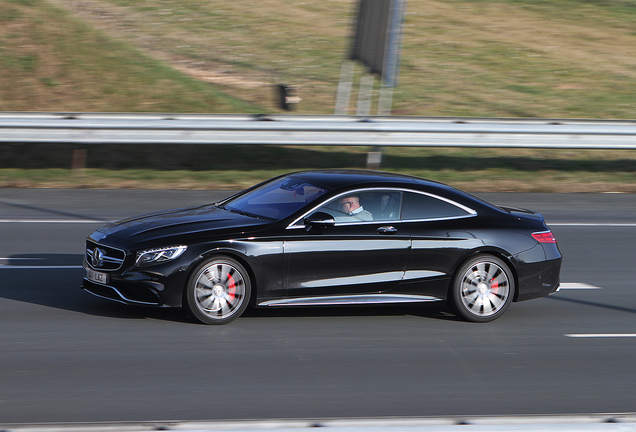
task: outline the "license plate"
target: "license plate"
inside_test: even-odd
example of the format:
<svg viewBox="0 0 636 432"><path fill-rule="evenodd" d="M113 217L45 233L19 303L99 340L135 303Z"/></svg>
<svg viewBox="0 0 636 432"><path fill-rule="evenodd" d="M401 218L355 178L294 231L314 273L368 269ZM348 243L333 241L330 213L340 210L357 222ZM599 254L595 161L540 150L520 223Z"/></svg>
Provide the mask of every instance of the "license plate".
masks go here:
<svg viewBox="0 0 636 432"><path fill-rule="evenodd" d="M102 284L107 284L108 282L108 274L106 273L94 271L90 269L87 269L87 278L88 280Z"/></svg>

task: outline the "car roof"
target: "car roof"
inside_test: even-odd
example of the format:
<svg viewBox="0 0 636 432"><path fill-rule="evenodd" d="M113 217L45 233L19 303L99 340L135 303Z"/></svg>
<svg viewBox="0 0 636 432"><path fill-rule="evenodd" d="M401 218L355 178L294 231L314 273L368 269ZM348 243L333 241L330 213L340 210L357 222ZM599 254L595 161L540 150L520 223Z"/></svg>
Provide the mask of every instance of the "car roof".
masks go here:
<svg viewBox="0 0 636 432"><path fill-rule="evenodd" d="M348 169L326 169L322 170L301 171L288 174L288 176L296 177L315 184L328 187L330 189L336 189L359 185L397 183L403 183L416 184L420 180L424 180L412 176L400 174L379 171Z"/></svg>
<svg viewBox="0 0 636 432"><path fill-rule="evenodd" d="M415 189L434 193L473 207L477 206L497 209L493 204L471 194L442 183L414 176L380 171L353 169L324 169L293 172L285 175L299 178L309 183L325 187L333 191L358 187L391 186L411 187Z"/></svg>

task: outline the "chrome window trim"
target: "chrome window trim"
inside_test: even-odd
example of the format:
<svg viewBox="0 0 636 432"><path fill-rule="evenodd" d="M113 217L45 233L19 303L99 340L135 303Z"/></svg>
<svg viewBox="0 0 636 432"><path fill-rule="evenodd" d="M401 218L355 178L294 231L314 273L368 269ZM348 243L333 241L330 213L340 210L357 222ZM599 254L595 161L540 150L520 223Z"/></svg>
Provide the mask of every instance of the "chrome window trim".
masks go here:
<svg viewBox="0 0 636 432"><path fill-rule="evenodd" d="M476 213L472 214L462 215L457 216L453 216L437 218L419 219L414 219L400 220L399 222L403 223L422 222L430 222L441 221L459 219L467 218L476 216L478 214Z"/></svg>
<svg viewBox="0 0 636 432"><path fill-rule="evenodd" d="M449 218L455 218L469 216L473 216L478 215L476 211L468 207L458 203L450 199L443 197L430 193L421 191L407 190L408 192L412 192L428 196L432 198L438 199L459 208L468 213L468 215L463 215L448 217ZM448 219L446 218L430 218L433 219ZM408 221L413 221L413 219L409 219ZM424 220L429 220L428 218Z"/></svg>
<svg viewBox="0 0 636 432"><path fill-rule="evenodd" d="M477 212L473 209L447 198L427 192L404 188L389 187L385 188L381 187L356 189L343 192L315 206L296 219L285 228L288 229L304 229L306 225L294 225L327 203L338 199L343 196L358 193L378 191L409 192L427 196L436 199L443 201L456 207L468 213L469 214L463 215L436 218L410 219L383 220L363 221L339 222L335 226L359 225L385 223L395 224L409 222L427 222L449 220L458 219L476 216ZM400 202L400 217L401 211L402 202Z"/></svg>

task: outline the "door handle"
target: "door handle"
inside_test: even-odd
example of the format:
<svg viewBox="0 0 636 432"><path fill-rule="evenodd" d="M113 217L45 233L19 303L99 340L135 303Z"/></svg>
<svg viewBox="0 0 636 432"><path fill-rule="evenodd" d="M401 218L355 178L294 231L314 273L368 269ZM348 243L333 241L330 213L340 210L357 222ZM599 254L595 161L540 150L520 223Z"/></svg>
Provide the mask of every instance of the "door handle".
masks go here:
<svg viewBox="0 0 636 432"><path fill-rule="evenodd" d="M398 229L392 226L384 226L379 228L378 227L377 232L380 234L393 234L397 233Z"/></svg>

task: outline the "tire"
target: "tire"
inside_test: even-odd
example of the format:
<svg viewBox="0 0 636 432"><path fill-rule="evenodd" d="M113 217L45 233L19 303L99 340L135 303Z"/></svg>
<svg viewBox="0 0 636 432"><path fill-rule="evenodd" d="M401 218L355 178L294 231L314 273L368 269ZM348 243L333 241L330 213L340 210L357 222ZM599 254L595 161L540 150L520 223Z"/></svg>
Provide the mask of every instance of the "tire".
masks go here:
<svg viewBox="0 0 636 432"><path fill-rule="evenodd" d="M457 270L451 286L449 295L450 305L454 312L469 321L474 322L490 322L500 317L506 310L511 302L515 292L515 285L514 278L507 264L500 259L492 255L480 254L466 262Z"/></svg>
<svg viewBox="0 0 636 432"><path fill-rule="evenodd" d="M248 272L239 262L231 258L223 256L217 256L202 263L194 270L186 285L184 306L191 317L204 324L226 324L241 316L247 307L250 299L251 291L251 283Z"/></svg>

